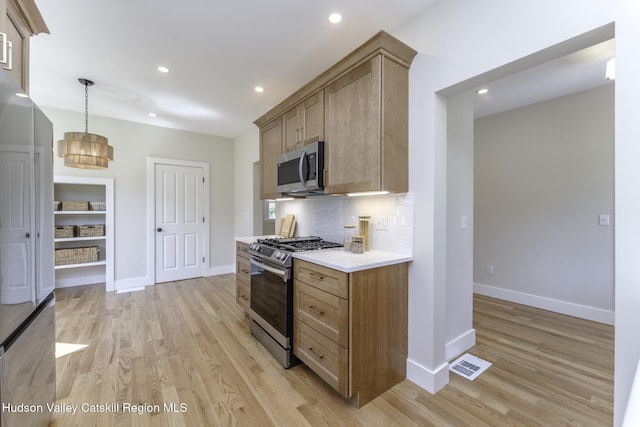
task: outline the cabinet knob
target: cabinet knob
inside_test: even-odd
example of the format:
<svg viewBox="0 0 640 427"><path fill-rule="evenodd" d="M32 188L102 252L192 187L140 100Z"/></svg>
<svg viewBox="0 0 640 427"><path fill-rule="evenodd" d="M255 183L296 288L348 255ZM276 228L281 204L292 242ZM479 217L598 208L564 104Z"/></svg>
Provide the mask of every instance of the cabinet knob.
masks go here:
<svg viewBox="0 0 640 427"><path fill-rule="evenodd" d="M158 227L157 230L157 232L162 232L162 228Z"/></svg>

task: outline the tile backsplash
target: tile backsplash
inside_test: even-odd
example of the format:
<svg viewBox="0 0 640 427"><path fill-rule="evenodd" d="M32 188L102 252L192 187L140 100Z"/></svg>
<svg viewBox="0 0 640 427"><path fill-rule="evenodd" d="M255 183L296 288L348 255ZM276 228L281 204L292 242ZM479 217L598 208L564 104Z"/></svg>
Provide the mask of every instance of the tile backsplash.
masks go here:
<svg viewBox="0 0 640 427"><path fill-rule="evenodd" d="M412 192L401 195L392 195L361 197L331 196L322 196L286 201L279 201L276 205L276 231L280 220L288 214L294 214L297 222L295 236L307 236L312 235L319 236L326 240L337 242L343 242L343 226L349 224L356 225L356 234L358 234L358 216L363 215L370 216L369 232L371 249L413 255L413 235L414 205Z"/></svg>

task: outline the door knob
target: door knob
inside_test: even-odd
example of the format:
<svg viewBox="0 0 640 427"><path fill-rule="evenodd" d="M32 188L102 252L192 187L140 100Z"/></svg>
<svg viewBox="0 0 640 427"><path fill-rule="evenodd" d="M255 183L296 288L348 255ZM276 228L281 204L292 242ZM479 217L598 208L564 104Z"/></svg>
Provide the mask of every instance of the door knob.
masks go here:
<svg viewBox="0 0 640 427"><path fill-rule="evenodd" d="M30 233L26 233L26 238L30 238Z"/></svg>
<svg viewBox="0 0 640 427"><path fill-rule="evenodd" d="M162 230L162 228L158 227L157 230L157 232L161 232Z"/></svg>

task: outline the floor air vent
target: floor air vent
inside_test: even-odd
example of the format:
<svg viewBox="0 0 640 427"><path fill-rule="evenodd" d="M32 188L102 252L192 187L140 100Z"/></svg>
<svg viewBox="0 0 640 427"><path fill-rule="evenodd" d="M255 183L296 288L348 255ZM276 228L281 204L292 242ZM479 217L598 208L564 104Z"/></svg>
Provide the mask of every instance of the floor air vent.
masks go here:
<svg viewBox="0 0 640 427"><path fill-rule="evenodd" d="M470 354L466 353L450 364L449 369L453 372L470 380L473 380L479 376L484 371L491 366L491 363Z"/></svg>

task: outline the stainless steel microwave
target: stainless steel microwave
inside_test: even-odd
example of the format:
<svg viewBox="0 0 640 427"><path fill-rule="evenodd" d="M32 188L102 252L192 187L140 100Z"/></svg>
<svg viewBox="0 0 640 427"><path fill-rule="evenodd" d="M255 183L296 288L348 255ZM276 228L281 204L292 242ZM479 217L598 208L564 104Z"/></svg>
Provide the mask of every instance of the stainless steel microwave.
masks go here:
<svg viewBox="0 0 640 427"><path fill-rule="evenodd" d="M316 141L303 147L280 155L277 160L277 191L281 193L297 195L314 195L323 194L324 150L324 141Z"/></svg>

